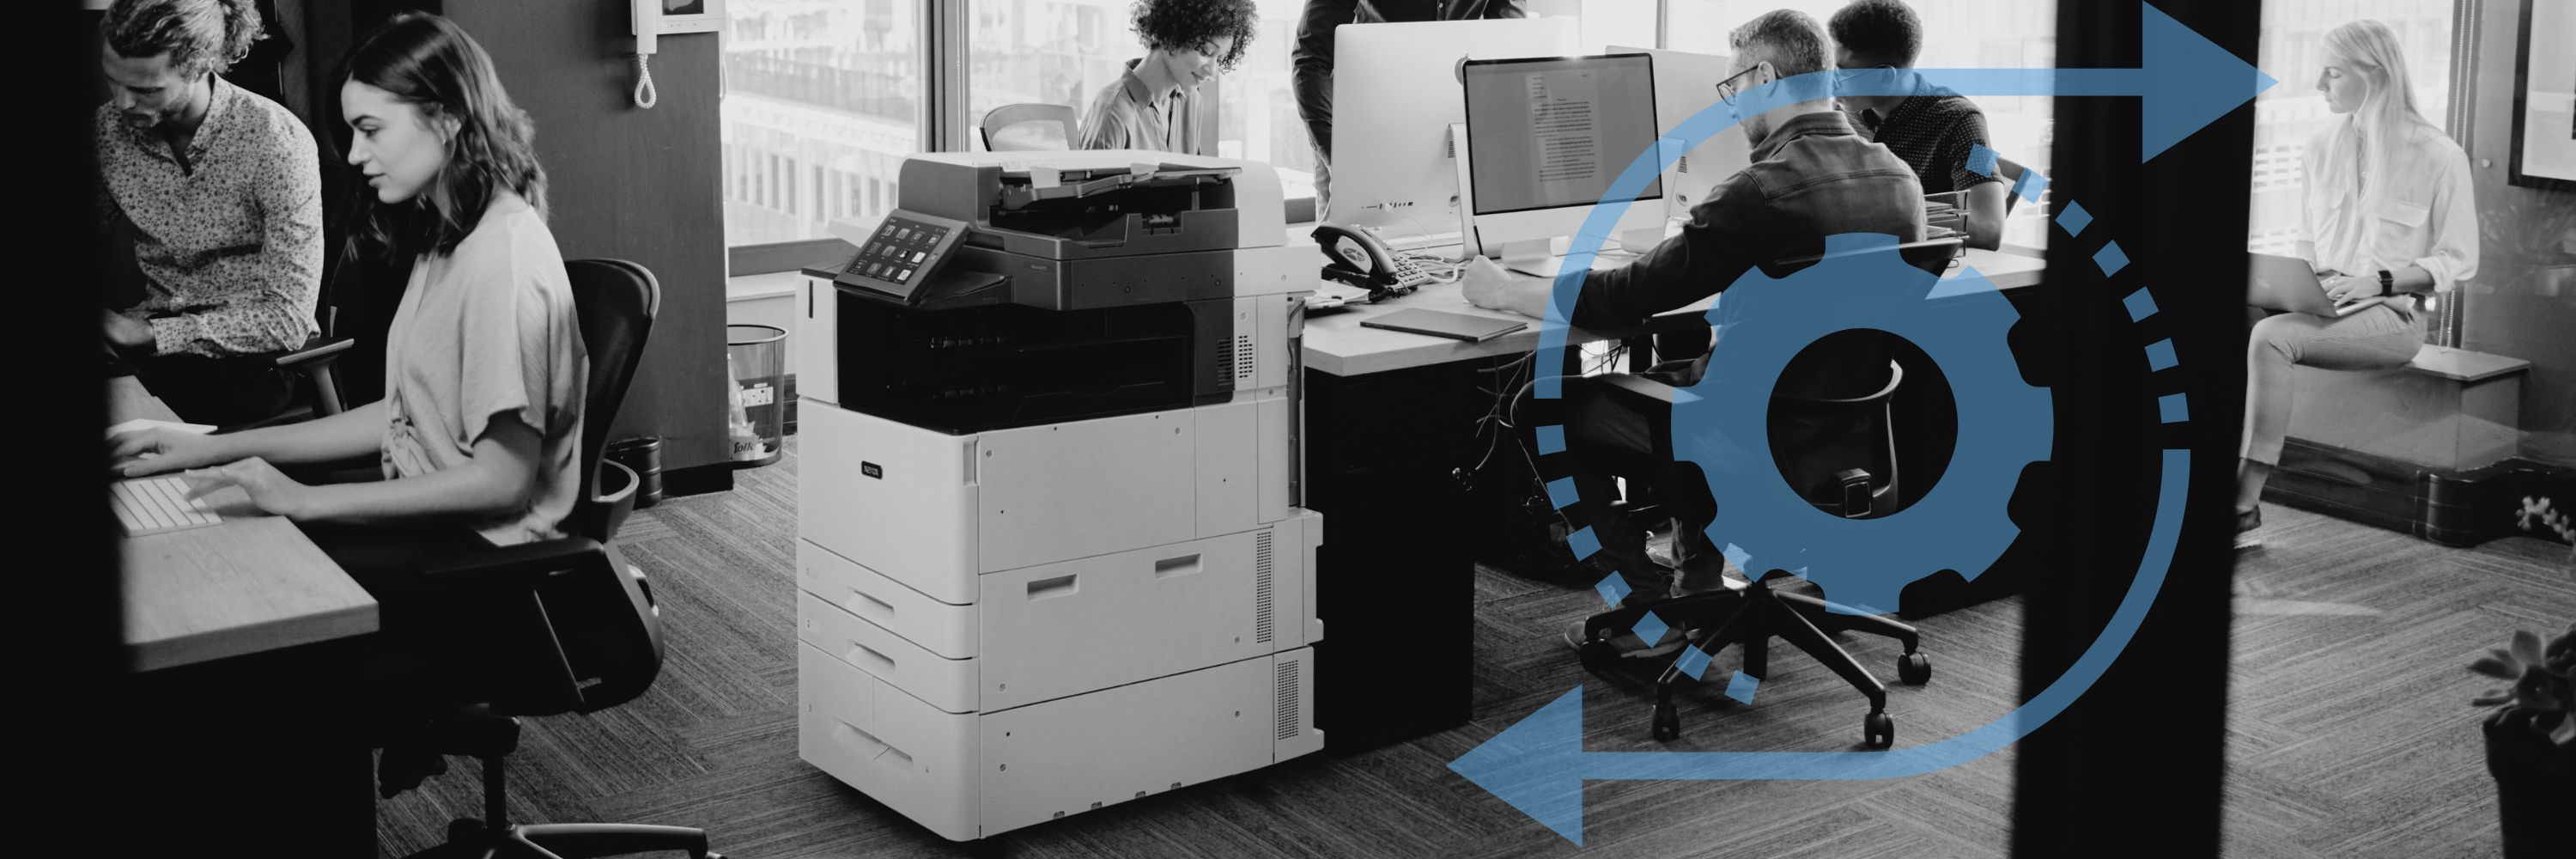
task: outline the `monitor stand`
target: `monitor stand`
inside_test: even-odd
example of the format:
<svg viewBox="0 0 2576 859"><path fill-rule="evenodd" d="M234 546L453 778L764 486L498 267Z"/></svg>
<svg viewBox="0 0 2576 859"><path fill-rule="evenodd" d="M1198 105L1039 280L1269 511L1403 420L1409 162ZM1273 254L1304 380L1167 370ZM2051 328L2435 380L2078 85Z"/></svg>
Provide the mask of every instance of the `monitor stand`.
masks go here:
<svg viewBox="0 0 2576 859"><path fill-rule="evenodd" d="M1568 242L1564 237L1548 239L1540 239L1506 242L1496 248L1488 248L1506 269L1539 277L1554 277L1564 260Z"/></svg>
<svg viewBox="0 0 2576 859"><path fill-rule="evenodd" d="M1495 255L1505 269L1538 277L1553 278L1561 268L1570 249L1571 239L1567 237L1504 243ZM1596 262L1600 252L1622 251L1634 255L1646 253L1661 241L1663 230L1659 227L1624 230L1615 241L1607 243L1596 250Z"/></svg>

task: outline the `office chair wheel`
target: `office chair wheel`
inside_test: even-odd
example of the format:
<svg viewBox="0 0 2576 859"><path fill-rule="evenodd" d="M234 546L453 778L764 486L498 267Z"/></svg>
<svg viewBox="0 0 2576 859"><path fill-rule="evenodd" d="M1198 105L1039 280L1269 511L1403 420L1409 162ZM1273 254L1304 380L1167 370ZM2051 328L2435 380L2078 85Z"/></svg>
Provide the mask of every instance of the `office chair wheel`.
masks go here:
<svg viewBox="0 0 2576 859"><path fill-rule="evenodd" d="M1601 639L1587 639L1578 646L1578 656L1581 664L1589 671L1597 673L1607 672L1613 668L1618 660L1618 652L1608 641Z"/></svg>
<svg viewBox="0 0 2576 859"><path fill-rule="evenodd" d="M1928 656L1919 652L1903 654L1898 659L1898 676L1905 685L1924 685L1930 680L1932 671Z"/></svg>
<svg viewBox="0 0 2576 859"><path fill-rule="evenodd" d="M1651 721L1653 738L1662 741L1671 741L1680 738L1681 726L1676 707L1669 703L1659 703L1654 707Z"/></svg>
<svg viewBox="0 0 2576 859"><path fill-rule="evenodd" d="M1866 717L1864 732L1865 744L1874 749L1885 749L1892 746L1893 738L1893 718L1882 712L1873 712Z"/></svg>

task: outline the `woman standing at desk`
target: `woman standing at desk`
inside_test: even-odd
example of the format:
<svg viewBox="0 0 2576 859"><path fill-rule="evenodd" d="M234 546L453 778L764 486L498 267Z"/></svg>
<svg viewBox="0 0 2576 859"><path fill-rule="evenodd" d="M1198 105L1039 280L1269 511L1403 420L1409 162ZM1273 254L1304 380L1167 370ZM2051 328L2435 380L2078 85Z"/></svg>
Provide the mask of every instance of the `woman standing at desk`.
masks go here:
<svg viewBox="0 0 2576 859"><path fill-rule="evenodd" d="M2477 270L2478 236L2469 163L2460 147L2415 108L2408 71L2393 32L2381 22L2361 19L2327 33L2325 65L2316 83L2331 111L2342 116L2306 146L2301 253L2319 273L2330 299L2376 303L2332 320L2297 312L2273 315L2254 325L2249 348L2246 426L2241 440L2237 532L2259 528L2261 491L2283 448L2292 406L2294 364L2344 371L2401 367L2415 356L2425 338L2424 294L2450 291Z"/></svg>
<svg viewBox="0 0 2576 859"><path fill-rule="evenodd" d="M348 158L373 191L357 229L416 262L386 339L386 398L311 422L209 437L158 429L120 435L110 445L129 476L179 470L215 486L238 485L261 510L290 518L383 605L383 628L392 654L435 667L445 628L472 624L472 618L437 610L407 564L416 558L556 537L580 487L577 468L586 361L563 260L545 222L545 173L534 157L531 123L506 94L486 53L455 24L434 15L404 13L353 49L339 99L352 133ZM377 462L382 481L305 486L271 464L344 464L362 458ZM406 694L441 695L449 685L432 676L404 682Z"/></svg>

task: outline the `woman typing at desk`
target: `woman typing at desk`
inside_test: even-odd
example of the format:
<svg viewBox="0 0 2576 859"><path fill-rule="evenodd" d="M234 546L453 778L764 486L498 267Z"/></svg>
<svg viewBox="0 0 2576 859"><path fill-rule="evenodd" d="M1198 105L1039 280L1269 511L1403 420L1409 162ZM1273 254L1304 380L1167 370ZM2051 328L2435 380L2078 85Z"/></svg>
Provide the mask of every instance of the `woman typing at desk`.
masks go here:
<svg viewBox="0 0 2576 859"><path fill-rule="evenodd" d="M2362 20L2341 25L2325 35L2325 65L2316 82L2336 120L2306 147L2302 254L2318 271L2326 292L2337 304L2374 301L2375 305L2331 319L2300 313L2275 314L2254 325L2249 348L2248 384L2236 506L2239 534L2259 527L2261 491L2283 448L2292 407L2293 364L2345 371L2401 367L2414 357L2426 337L2421 295L2449 290L2476 273L2479 249L2471 173L2463 150L2416 109L2405 63L2392 30L2378 21Z"/></svg>
<svg viewBox="0 0 2576 859"><path fill-rule="evenodd" d="M415 263L386 338L386 397L312 422L209 436L153 429L111 438L111 453L128 476L185 470L199 494L236 485L262 510L290 518L382 604L384 633L393 656L435 653L441 625L472 624L471 614L439 611L407 565L417 558L556 537L580 487L577 468L586 359L563 260L545 222L545 173L534 158L531 123L505 93L485 52L455 24L434 15L405 13L353 49L339 98L351 135L347 158L373 192L355 229ZM276 465L328 465L360 458L376 461L382 480L307 486L282 473ZM405 676L403 694L438 696L445 681L436 674Z"/></svg>

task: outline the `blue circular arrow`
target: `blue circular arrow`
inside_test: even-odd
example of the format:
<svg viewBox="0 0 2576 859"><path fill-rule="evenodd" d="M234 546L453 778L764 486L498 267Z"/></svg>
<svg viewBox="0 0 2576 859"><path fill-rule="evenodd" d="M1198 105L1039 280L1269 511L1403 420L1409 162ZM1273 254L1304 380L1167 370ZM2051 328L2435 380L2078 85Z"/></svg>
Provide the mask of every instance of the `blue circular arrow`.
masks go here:
<svg viewBox="0 0 2576 859"><path fill-rule="evenodd" d="M1581 750L1581 687L1577 687L1449 764L1450 768L1580 846L1583 780L1690 779L1847 779L1900 777L1938 770L1983 756L2019 740L2064 710L2096 682L2135 635L2170 568L2188 491L2189 450L2164 450L2155 516L2133 583L2102 633L2064 674L2035 697L1991 723L1936 743L1896 750L1859 752L1676 752L1598 753ZM2142 5L2144 62L2141 69L2045 70L1936 70L1919 72L1928 80L1967 95L2133 95L2143 98L2147 129L2141 157L2150 158L2276 83L2150 5ZM1567 320L1593 258L1629 202L1683 152L1750 115L1833 96L1836 73L1798 75L1745 91L1730 111L1714 104L1673 129L1682 146L1656 146L1629 162L1582 225L1554 282L1542 320L1540 351L1560 354L1567 345ZM1862 75L1841 82L1844 95L1899 95L1913 92L1877 75ZM2133 322L2155 312L2147 290L2140 289L2126 300ZM2166 423L2188 419L2180 393L2159 398ZM2171 344L2161 341L2143 350L2153 368L2172 365ZM2094 257L2108 275L2126 261L2112 245ZM1533 394L1556 399L1562 388L1553 376L1538 379ZM2060 223L2079 233L2082 223Z"/></svg>

